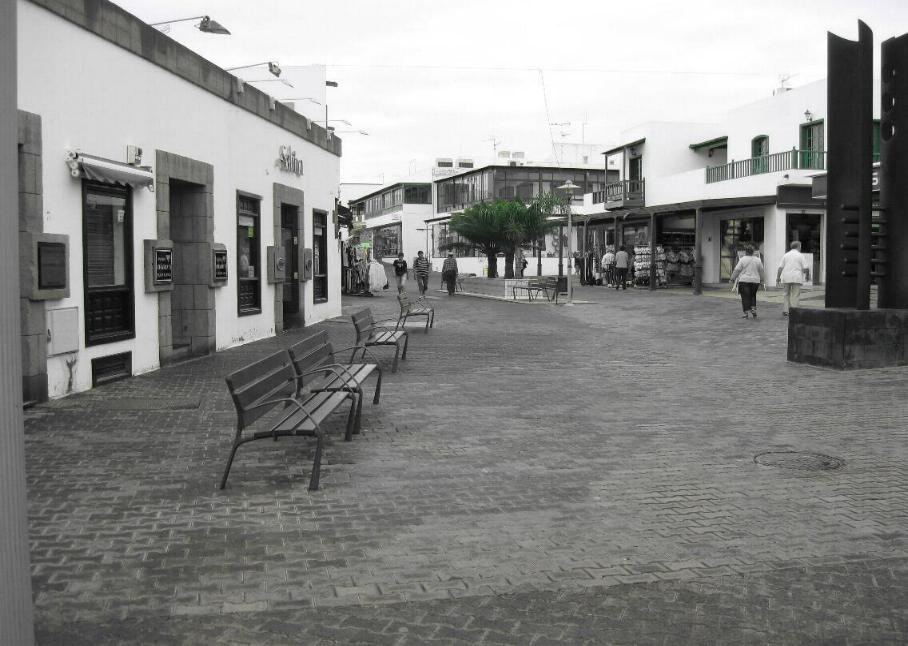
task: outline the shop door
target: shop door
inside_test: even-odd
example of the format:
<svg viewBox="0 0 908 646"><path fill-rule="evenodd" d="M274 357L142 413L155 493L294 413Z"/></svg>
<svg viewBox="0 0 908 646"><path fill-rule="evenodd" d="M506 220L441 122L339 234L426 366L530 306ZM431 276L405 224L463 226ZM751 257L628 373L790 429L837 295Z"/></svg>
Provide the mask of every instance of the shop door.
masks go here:
<svg viewBox="0 0 908 646"><path fill-rule="evenodd" d="M285 329L302 326L300 307L299 242L298 217L298 208L290 205L282 205L281 212L281 241L287 268L286 278L283 284L282 304L284 325Z"/></svg>
<svg viewBox="0 0 908 646"><path fill-rule="evenodd" d="M719 277L721 282L728 282L736 264L744 252L744 246L751 245L762 261L763 231L763 218L746 218L743 219L720 220L720 266Z"/></svg>
<svg viewBox="0 0 908 646"><path fill-rule="evenodd" d="M814 284L818 284L821 279L819 271L821 262L821 214L794 214L788 213L787 220L786 252L790 246L790 243L796 240L801 242L801 253L812 255L811 278Z"/></svg>

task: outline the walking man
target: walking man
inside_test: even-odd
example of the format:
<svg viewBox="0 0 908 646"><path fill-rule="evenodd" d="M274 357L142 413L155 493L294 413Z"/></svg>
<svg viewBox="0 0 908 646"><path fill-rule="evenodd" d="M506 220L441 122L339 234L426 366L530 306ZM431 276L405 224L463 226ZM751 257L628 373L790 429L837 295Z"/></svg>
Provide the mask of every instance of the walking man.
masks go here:
<svg viewBox="0 0 908 646"><path fill-rule="evenodd" d="M405 261L403 252L399 252L397 259L393 262L393 266L395 274L395 279L398 292L404 291L406 282L407 272L407 262Z"/></svg>
<svg viewBox="0 0 908 646"><path fill-rule="evenodd" d="M446 283L449 296L453 296L455 292L456 282L458 270L457 263L452 251L449 251L447 257L444 261L442 269L442 280Z"/></svg>
<svg viewBox="0 0 908 646"><path fill-rule="evenodd" d="M783 317L789 317L790 307L798 307L799 301L801 286L809 276L809 269L805 256L800 252L801 246L800 241L793 241L790 246L790 250L784 254L778 269L777 282L783 285Z"/></svg>
<svg viewBox="0 0 908 646"><path fill-rule="evenodd" d="M615 255L615 265L617 281L615 287L616 290L620 288L626 291L626 286L628 271L630 264L629 256L624 245L621 245L618 252Z"/></svg>
<svg viewBox="0 0 908 646"><path fill-rule="evenodd" d="M605 286L611 286L615 281L614 273L615 253L612 247L608 246L606 251L601 260L601 264L604 274Z"/></svg>
<svg viewBox="0 0 908 646"><path fill-rule="evenodd" d="M428 288L428 280L430 269L430 264L423 251L419 251L417 257L414 262L414 270L420 295L421 297L425 295Z"/></svg>

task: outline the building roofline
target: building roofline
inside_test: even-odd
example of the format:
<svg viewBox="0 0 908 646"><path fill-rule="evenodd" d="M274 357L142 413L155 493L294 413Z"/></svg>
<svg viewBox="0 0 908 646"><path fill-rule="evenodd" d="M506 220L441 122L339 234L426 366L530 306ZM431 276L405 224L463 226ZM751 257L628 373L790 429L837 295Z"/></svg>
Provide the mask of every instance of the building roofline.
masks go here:
<svg viewBox="0 0 908 646"><path fill-rule="evenodd" d="M233 75L108 0L97 0L74 2L70 0L29 0L34 4L73 24L78 26L111 43L230 103L339 157L342 153L342 140L335 136L328 137L326 130L253 86L246 84Z"/></svg>
<svg viewBox="0 0 908 646"><path fill-rule="evenodd" d="M398 186L415 185L422 185L431 186L433 182L427 181L401 181L385 185L374 191L349 201L348 204L355 204L394 188Z"/></svg>
<svg viewBox="0 0 908 646"><path fill-rule="evenodd" d="M591 165L580 165L562 166L546 164L529 164L517 166L512 166L508 164L489 164L470 169L463 169L463 172L455 173L432 180L433 184L453 178L493 168L512 169L559 170L588 171L603 171L603 167Z"/></svg>
<svg viewBox="0 0 908 646"><path fill-rule="evenodd" d="M622 144L613 148L600 154L607 155L621 151L627 148L631 147L645 143L646 139L645 137L628 143Z"/></svg>
<svg viewBox="0 0 908 646"><path fill-rule="evenodd" d="M721 136L701 142L690 144L689 149L696 151L704 148L711 149L727 147L728 136Z"/></svg>

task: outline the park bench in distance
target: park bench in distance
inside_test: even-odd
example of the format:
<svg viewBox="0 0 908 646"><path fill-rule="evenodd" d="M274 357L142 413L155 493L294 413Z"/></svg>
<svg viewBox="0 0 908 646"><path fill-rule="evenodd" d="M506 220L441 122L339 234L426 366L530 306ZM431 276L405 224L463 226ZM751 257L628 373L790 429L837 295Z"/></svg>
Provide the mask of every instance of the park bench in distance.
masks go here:
<svg viewBox="0 0 908 646"><path fill-rule="evenodd" d="M400 330L379 325L382 321L375 321L370 309L366 308L350 315L356 331L355 346L362 348L377 346L395 346L395 354L391 372L397 372L398 358L405 360L407 351L409 337L406 330ZM355 360L358 350L354 348L351 358L351 362Z"/></svg>
<svg viewBox="0 0 908 646"><path fill-rule="evenodd" d="M435 309L420 299L415 303L410 302L409 295L404 291L400 291L397 296L400 307L400 312L397 324L397 329L402 329L408 318L412 317L425 316L426 320L425 333L428 333L429 328L434 326Z"/></svg>
<svg viewBox="0 0 908 646"><path fill-rule="evenodd" d="M324 436L323 424L330 415L349 401L350 409L347 416L345 440L352 439L356 410L356 395L351 391L323 391L298 394L298 376L287 351L279 351L229 374L226 381L237 412L237 428L233 444L220 486L224 489L237 450L241 445L256 440L298 435L315 437L317 443L308 490L318 490ZM267 415L275 420L266 422L265 428L244 434L252 423Z"/></svg>
<svg viewBox="0 0 908 646"><path fill-rule="evenodd" d="M297 396L301 396L304 392L327 391L343 391L355 393L357 400L356 423L353 433L358 433L360 429L363 392L362 385L372 374L378 374L373 399L373 405L377 405L380 399L382 378L381 366L377 363L348 363L337 360L336 356L339 352L356 349L358 345L334 350L325 329L304 339L290 347L289 352L298 380ZM368 349L362 348L364 356Z"/></svg>
<svg viewBox="0 0 908 646"><path fill-rule="evenodd" d="M558 278L555 276L546 276L544 277L535 277L527 279L527 285L516 285L512 286L512 295L514 300L516 300L516 290L523 290L527 292L529 301L533 301L533 295L543 293L547 299L557 303L558 289Z"/></svg>

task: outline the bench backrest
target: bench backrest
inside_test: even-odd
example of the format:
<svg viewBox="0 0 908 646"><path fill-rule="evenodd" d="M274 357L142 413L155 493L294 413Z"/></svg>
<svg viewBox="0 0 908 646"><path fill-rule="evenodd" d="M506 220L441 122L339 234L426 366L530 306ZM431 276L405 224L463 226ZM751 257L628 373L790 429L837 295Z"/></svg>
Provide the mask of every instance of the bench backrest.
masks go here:
<svg viewBox="0 0 908 646"><path fill-rule="evenodd" d="M290 347L289 352L292 363L298 377L298 384L301 388L308 379L302 375L324 364L335 363L333 347L329 339L327 331L322 330L307 337ZM308 380L316 379L317 375L309 375Z"/></svg>
<svg viewBox="0 0 908 646"><path fill-rule="evenodd" d="M355 328L357 337L356 342L357 346L364 338L368 338L374 325L374 319L370 309L366 308L358 312L352 313L351 318Z"/></svg>
<svg viewBox="0 0 908 646"><path fill-rule="evenodd" d="M284 407L284 403L267 406L255 407L260 403L293 396L296 391L296 375L288 351L278 351L231 373L225 378L238 415L238 426L241 430L278 406Z"/></svg>
<svg viewBox="0 0 908 646"><path fill-rule="evenodd" d="M402 315L410 311L411 303L408 294L404 291L398 292L397 298L399 302L401 314Z"/></svg>

